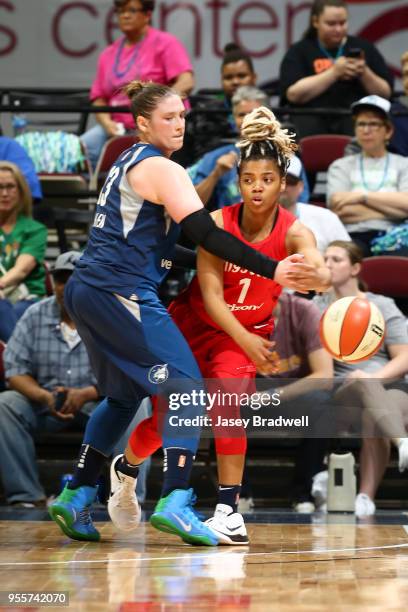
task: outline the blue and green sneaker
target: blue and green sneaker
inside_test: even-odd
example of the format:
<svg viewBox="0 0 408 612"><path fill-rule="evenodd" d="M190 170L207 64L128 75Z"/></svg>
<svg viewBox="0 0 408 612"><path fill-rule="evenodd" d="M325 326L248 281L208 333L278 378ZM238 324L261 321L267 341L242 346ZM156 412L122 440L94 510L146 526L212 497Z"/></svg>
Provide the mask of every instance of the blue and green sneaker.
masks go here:
<svg viewBox="0 0 408 612"><path fill-rule="evenodd" d="M90 513L90 508L96 497L98 487L82 486L75 489L69 489L67 484L57 499L49 506L49 513L52 518L66 535L75 540L96 541L100 541L100 534L93 525Z"/></svg>
<svg viewBox="0 0 408 612"><path fill-rule="evenodd" d="M161 498L158 502L154 511L150 519L152 526L161 531L177 535L188 544L197 545L214 546L218 545L219 540L215 533L208 527L198 519L191 506L194 498L194 493L192 488L186 490L178 489L174 490L165 497Z"/></svg>

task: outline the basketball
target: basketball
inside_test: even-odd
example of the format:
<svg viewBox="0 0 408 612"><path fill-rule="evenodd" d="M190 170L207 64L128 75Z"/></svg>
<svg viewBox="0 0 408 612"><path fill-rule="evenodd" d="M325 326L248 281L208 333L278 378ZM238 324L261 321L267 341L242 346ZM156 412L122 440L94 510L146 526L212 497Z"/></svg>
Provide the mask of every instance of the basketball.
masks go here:
<svg viewBox="0 0 408 612"><path fill-rule="evenodd" d="M349 363L354 363L368 359L378 351L384 339L385 327L383 315L375 304L365 299L351 296L339 299L329 306L322 315L320 323L320 336L324 346L332 356L341 361Z"/></svg>

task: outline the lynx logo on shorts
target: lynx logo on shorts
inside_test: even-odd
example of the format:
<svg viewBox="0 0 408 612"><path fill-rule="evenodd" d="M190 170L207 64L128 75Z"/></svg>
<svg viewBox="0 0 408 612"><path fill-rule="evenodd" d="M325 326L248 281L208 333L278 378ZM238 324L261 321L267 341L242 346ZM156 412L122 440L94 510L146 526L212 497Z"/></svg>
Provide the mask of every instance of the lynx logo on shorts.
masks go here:
<svg viewBox="0 0 408 612"><path fill-rule="evenodd" d="M168 379L169 375L167 364L159 364L150 368L148 375L148 379L151 383L155 384L159 384L163 383Z"/></svg>

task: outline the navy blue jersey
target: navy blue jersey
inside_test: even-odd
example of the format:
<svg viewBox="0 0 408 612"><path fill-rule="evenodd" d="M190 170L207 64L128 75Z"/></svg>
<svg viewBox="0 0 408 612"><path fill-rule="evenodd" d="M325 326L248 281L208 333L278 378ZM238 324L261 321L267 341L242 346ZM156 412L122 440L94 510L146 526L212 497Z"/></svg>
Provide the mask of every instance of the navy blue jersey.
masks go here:
<svg viewBox="0 0 408 612"><path fill-rule="evenodd" d="M163 155L161 151L152 145L137 143L124 152L112 166L98 199L95 217L86 250L76 266L75 277L88 284L100 289L111 292L132 300L143 299L153 291L155 293L171 267L174 247L179 234L179 226L172 220L163 206L152 203L135 193L128 183L127 174L132 167L146 158Z"/></svg>

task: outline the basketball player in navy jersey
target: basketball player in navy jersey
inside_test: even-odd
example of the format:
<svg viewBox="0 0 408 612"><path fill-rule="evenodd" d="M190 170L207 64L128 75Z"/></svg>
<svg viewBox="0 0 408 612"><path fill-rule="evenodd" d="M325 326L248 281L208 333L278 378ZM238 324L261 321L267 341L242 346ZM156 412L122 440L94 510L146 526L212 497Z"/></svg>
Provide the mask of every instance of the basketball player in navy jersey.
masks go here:
<svg viewBox="0 0 408 612"><path fill-rule="evenodd" d="M274 344L269 340L274 327L274 311L283 287L271 279L252 274L199 248L198 257L198 272L187 289L170 304L169 312L186 339L207 382L207 390L215 394L221 390L223 397L233 397L237 394L251 394L256 392L255 377L257 371L267 375L276 372L269 357ZM330 272L317 248L314 235L289 212L279 206L279 197L285 186L286 171L293 153L297 146L269 109L260 107L247 114L243 122L240 143L241 157L238 168L239 184L243 202L217 210L211 213L217 225L230 232L264 254L281 261L291 253L303 253L307 261L319 268L320 282L314 288L318 292L328 290ZM206 523L218 534L220 544L235 545L247 545L249 541L243 517L237 512L247 446L245 426L221 427L218 423L219 416L238 422L241 416L240 403L223 405L215 400L209 413L213 428L218 471L218 501L214 514ZM135 483L117 476L116 465L124 455L118 455L111 465L111 494L108 505L110 516L117 529L130 532L138 526L139 507L135 493ZM153 415L138 425L130 437L125 454L126 461L139 465L162 445L161 434L161 419L164 411L159 412L157 402L153 400Z"/></svg>
<svg viewBox="0 0 408 612"><path fill-rule="evenodd" d="M217 226L204 208L185 170L168 157L182 146L184 130L184 106L181 98L166 86L150 83L132 82L126 89L141 141L123 153L111 168L98 200L95 218L88 245L65 291L66 305L88 350L98 381L99 392L105 397L88 422L78 463L72 480L50 507L51 516L69 537L81 540L100 540L100 535L91 522L90 507L97 493L95 484L106 459L111 453L117 440L123 435L143 398L155 394L186 393L192 400L178 411L179 418L192 419L203 412L201 373L187 343L158 298L158 288L171 266L180 225L189 238L215 255L291 288L306 291L317 284L318 272L315 266L303 263L301 255L293 255L280 262L268 258ZM154 527L175 534L190 544L217 545L218 539L213 531L199 520L192 510L193 490L188 487L193 460L200 434L200 427L180 428L177 432L167 419L163 429L164 477L162 495L150 520ZM124 461L117 467L123 475L136 476L138 468Z"/></svg>

